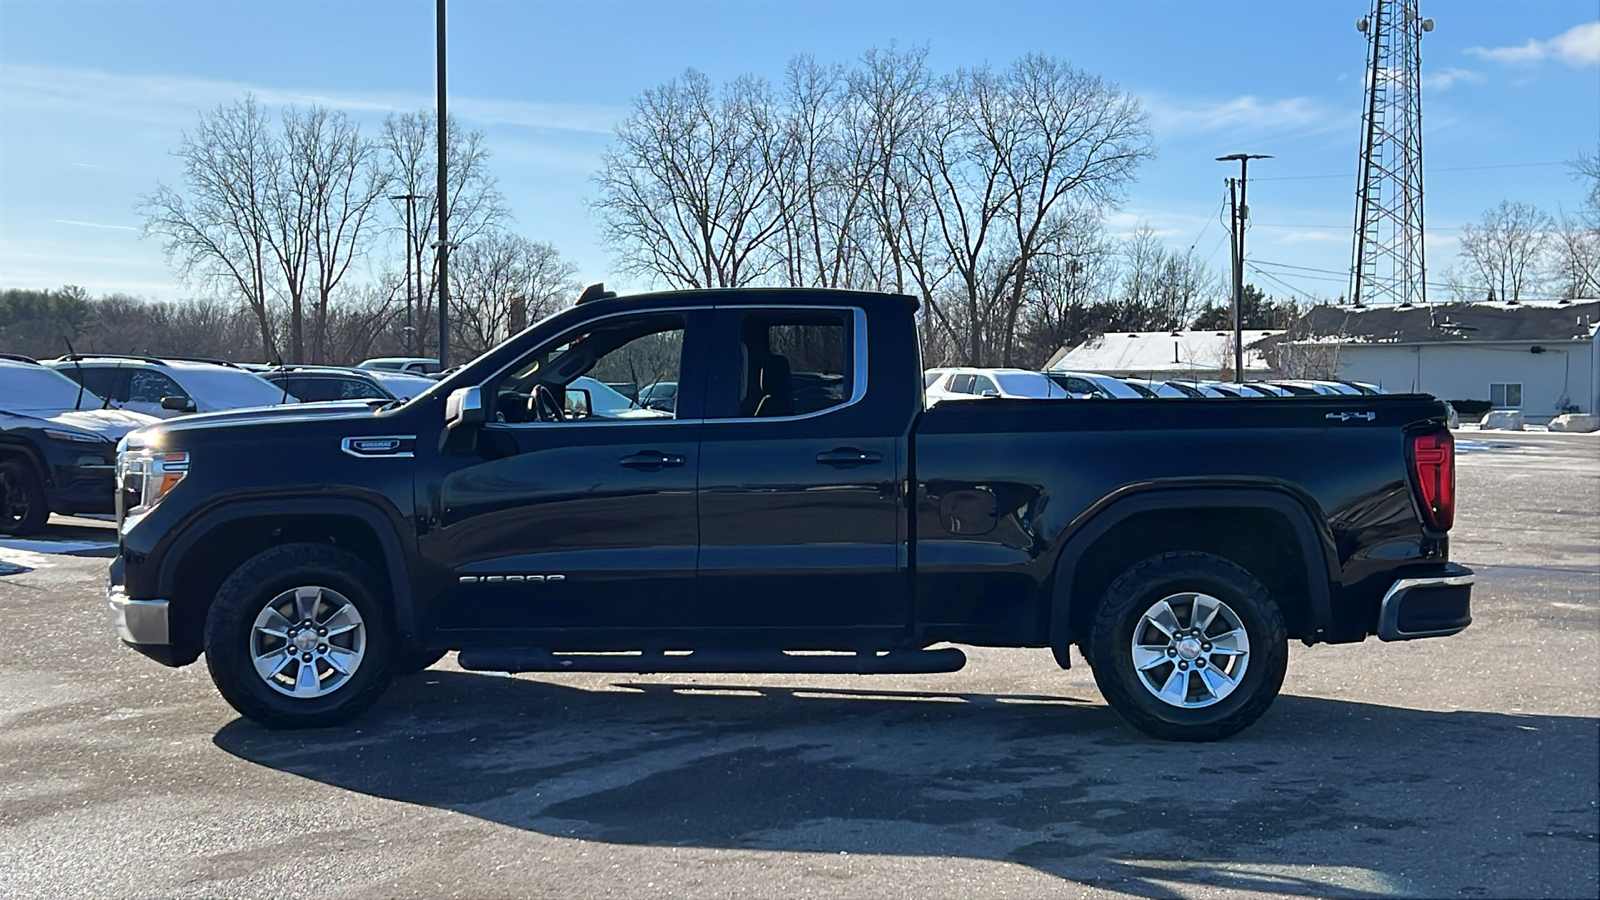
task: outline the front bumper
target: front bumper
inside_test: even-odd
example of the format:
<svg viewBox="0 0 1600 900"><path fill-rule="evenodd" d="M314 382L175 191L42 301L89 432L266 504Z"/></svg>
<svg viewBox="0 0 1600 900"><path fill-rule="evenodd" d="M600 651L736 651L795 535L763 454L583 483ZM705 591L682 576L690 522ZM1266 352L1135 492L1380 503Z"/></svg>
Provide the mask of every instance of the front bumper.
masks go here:
<svg viewBox="0 0 1600 900"><path fill-rule="evenodd" d="M121 584L108 584L107 594L112 625L119 638L126 643L136 645L165 645L170 643L169 616L169 601L162 599L133 599L128 597Z"/></svg>
<svg viewBox="0 0 1600 900"><path fill-rule="evenodd" d="M1442 574L1435 576L1404 578L1396 581L1382 598L1379 613L1377 633L1381 640L1394 641L1446 636L1458 633L1471 624L1470 597L1475 575L1470 569L1450 563Z"/></svg>

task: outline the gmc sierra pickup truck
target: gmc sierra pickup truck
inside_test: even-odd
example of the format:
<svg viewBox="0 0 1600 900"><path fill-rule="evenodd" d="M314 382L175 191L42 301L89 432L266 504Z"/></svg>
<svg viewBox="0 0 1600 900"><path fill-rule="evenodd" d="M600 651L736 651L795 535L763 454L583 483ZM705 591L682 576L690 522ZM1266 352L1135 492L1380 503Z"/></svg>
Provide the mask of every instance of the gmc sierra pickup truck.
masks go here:
<svg viewBox="0 0 1600 900"><path fill-rule="evenodd" d="M955 671L966 662L959 645L1049 648L1062 668L1076 644L1108 702L1136 727L1161 739L1214 740L1244 729L1269 707L1284 679L1288 639L1331 643L1447 636L1468 626L1472 572L1447 561L1454 504L1454 449L1442 402L1419 395L1220 400L987 400L925 407L914 298L833 290L751 289L616 295L592 288L572 307L541 321L408 402L309 405L184 417L130 434L118 457L120 554L111 564L108 590L115 630L129 646L171 667L205 658L216 687L241 714L268 727L326 726L346 721L375 701L393 677L420 670L454 649L463 669L508 672L917 673ZM671 410L636 402L641 386L676 384Z"/></svg>

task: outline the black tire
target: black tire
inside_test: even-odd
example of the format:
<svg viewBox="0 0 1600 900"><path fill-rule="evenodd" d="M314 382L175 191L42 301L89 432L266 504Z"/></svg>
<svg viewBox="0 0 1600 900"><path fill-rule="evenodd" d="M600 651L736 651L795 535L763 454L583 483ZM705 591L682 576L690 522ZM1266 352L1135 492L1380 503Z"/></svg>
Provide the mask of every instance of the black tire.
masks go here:
<svg viewBox="0 0 1600 900"><path fill-rule="evenodd" d="M1087 655L1098 686L1110 705L1131 724L1148 735L1165 740L1201 742L1227 738L1252 724L1268 709L1281 688L1287 664L1287 634L1281 612L1261 583L1245 569L1219 556L1198 552L1172 552L1146 558L1121 574L1104 593L1093 624ZM1250 643L1242 674L1228 693L1210 690L1201 676L1204 660L1179 675L1176 692L1209 705L1187 708L1160 699L1135 667L1133 643L1143 615L1164 599L1199 592L1221 601L1234 614ZM1173 675L1181 656L1173 656L1172 668L1148 668L1152 681ZM1172 608L1181 610L1186 600L1174 599ZM1188 625L1194 625L1191 604Z"/></svg>
<svg viewBox="0 0 1600 900"><path fill-rule="evenodd" d="M439 648L405 647L395 652L391 670L396 677L407 676L426 670L445 656L448 650Z"/></svg>
<svg viewBox="0 0 1600 900"><path fill-rule="evenodd" d="M222 583L207 616L203 641L208 669L220 693L242 716L271 729L291 729L333 726L349 721L374 703L389 685L394 644L385 605L372 586L382 583L359 557L330 545L302 543L273 547L249 559ZM292 697L272 687L265 676L258 673L252 657L260 639L253 631L257 618L267 606L298 587L321 587L330 604L344 600L354 607L363 625L363 654L348 676L321 696ZM330 682L337 676L332 670L324 670ZM313 662L313 675L325 663ZM300 664L292 659L297 674Z"/></svg>
<svg viewBox="0 0 1600 900"><path fill-rule="evenodd" d="M48 498L40 475L28 461L22 459L8 458L0 462L0 534L21 536L34 533L44 528L49 516Z"/></svg>

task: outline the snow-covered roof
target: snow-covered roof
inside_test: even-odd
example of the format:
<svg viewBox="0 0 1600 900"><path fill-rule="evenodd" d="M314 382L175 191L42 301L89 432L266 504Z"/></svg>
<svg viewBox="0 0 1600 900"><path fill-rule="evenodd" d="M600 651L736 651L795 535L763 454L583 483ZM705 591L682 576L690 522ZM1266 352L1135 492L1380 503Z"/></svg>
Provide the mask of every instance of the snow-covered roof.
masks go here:
<svg viewBox="0 0 1600 900"><path fill-rule="evenodd" d="M1175 331L1164 332L1111 333L1092 338L1077 346L1059 352L1045 367L1054 371L1076 371L1112 374L1164 373L1175 372L1215 373L1233 366L1233 335L1231 331ZM1262 353L1251 345L1282 333L1268 330L1245 330L1242 335L1245 348L1244 362L1246 371L1269 371L1270 367Z"/></svg>

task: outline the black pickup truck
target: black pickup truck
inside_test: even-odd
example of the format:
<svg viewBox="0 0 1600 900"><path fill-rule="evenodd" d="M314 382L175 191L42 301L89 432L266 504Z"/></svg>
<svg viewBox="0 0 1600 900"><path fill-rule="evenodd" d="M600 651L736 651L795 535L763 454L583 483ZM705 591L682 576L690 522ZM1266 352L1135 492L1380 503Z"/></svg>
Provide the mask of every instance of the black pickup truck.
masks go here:
<svg viewBox="0 0 1600 900"><path fill-rule="evenodd" d="M745 289L617 296L594 290L408 402L299 406L186 417L130 434L118 458L120 553L109 570L111 616L123 642L168 666L186 666L204 653L217 688L241 714L270 727L324 726L348 720L374 701L393 677L422 669L454 649L463 669L514 672L921 673L959 670L966 658L954 644L1048 648L1063 668L1076 644L1110 704L1135 726L1162 739L1224 738L1258 719L1281 689L1289 637L1309 643L1445 636L1468 626L1472 572L1447 561L1454 502L1454 450L1442 402L1419 395L1224 400L986 400L924 407L914 298L833 290ZM643 385L675 385L671 411L633 401Z"/></svg>

